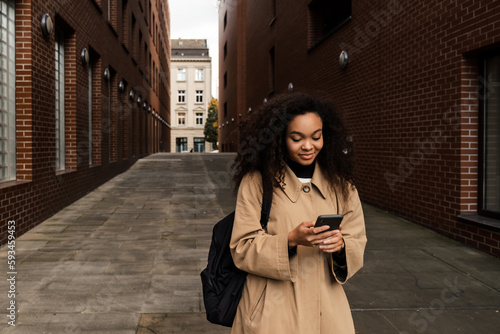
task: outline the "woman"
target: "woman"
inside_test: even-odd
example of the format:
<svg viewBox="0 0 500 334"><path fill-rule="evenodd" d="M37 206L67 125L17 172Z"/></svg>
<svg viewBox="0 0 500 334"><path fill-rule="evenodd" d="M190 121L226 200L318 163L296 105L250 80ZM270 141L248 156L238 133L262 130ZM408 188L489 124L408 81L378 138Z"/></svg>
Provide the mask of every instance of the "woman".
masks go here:
<svg viewBox="0 0 500 334"><path fill-rule="evenodd" d="M345 128L338 113L330 103L306 94L295 93L278 97L265 104L258 112L250 117L242 132L243 139L234 166L235 170L234 179L238 192L234 225L230 246L235 265L248 273L242 296L232 328L232 333L325 333L355 333L348 301L341 286L362 267L366 239L363 214L360 201L353 183L353 170L352 155ZM344 214L340 230L328 231L328 226L314 227L318 214ZM265 231L260 224L263 187L272 191L272 205L269 221Z"/></svg>

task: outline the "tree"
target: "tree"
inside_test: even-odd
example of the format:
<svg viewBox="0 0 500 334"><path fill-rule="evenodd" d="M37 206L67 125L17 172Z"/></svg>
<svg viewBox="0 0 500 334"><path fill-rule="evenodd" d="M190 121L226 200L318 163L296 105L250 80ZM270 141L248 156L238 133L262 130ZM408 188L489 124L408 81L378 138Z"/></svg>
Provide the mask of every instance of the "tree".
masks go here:
<svg viewBox="0 0 500 334"><path fill-rule="evenodd" d="M218 135L218 103L217 99L213 98L212 99L209 104L208 109L208 114L207 119L205 123L204 131L205 141L212 143L214 149L217 149Z"/></svg>

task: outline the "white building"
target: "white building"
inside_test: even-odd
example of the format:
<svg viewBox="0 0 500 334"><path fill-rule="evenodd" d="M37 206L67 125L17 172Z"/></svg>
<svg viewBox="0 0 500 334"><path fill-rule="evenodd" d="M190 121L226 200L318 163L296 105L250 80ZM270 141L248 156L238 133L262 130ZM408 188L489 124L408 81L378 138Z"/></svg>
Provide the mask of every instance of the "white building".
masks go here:
<svg viewBox="0 0 500 334"><path fill-rule="evenodd" d="M211 56L210 58L206 39L175 39L170 41L172 50L171 59L171 152L204 152L211 151L212 147L211 143L205 141L204 134L204 128L207 117L208 105L212 97L211 88Z"/></svg>

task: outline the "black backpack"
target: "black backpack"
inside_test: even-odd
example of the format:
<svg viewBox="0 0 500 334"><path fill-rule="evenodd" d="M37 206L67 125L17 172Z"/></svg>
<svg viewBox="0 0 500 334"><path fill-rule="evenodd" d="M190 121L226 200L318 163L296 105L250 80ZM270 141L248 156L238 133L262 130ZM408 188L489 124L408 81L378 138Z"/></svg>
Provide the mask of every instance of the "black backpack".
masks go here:
<svg viewBox="0 0 500 334"><path fill-rule="evenodd" d="M242 293L247 273L237 268L233 261L229 247L234 221L235 212L234 211L214 225L212 239L208 256L208 262L207 267L200 273L202 282L204 303L206 311L207 320L212 323L230 327L232 326L236 312ZM263 199L260 224L264 228L267 226L272 202L272 192L270 196L263 196Z"/></svg>

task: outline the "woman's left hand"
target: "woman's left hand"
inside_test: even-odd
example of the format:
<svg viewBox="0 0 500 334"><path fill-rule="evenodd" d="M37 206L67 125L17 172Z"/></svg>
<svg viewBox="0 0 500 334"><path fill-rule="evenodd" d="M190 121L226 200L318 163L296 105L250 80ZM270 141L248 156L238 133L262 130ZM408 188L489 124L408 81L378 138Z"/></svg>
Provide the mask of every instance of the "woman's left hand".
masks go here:
<svg viewBox="0 0 500 334"><path fill-rule="evenodd" d="M341 231L337 229L337 233L330 237L329 237L323 241L323 243L319 245L319 247L323 252L327 253L331 253L338 252L342 251L345 246Z"/></svg>

